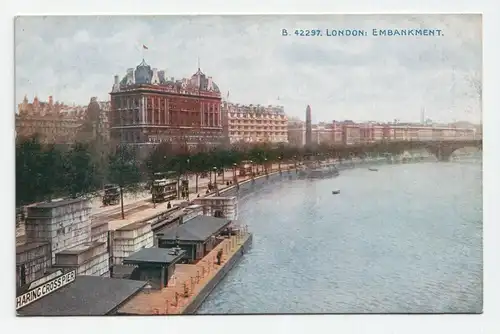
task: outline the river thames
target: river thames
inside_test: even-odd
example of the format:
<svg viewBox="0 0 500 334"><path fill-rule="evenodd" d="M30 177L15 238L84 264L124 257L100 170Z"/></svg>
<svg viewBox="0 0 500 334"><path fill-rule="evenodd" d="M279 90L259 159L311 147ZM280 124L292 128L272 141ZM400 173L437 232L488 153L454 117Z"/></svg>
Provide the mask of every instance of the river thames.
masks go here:
<svg viewBox="0 0 500 334"><path fill-rule="evenodd" d="M482 312L482 181L481 163L464 162L381 165L377 173L362 167L343 171L338 178L319 180L300 180L277 182L267 185L241 199L239 205L240 217L254 234L253 247L210 295L199 310L197 314L260 313L421 313ZM333 195L332 190L341 189L341 194Z"/></svg>

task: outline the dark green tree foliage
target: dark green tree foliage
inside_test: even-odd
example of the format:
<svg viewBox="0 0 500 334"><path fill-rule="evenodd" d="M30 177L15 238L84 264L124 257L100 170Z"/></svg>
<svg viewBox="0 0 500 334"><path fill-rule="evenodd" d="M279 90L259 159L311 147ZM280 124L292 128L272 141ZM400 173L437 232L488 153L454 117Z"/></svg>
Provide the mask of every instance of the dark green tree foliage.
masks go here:
<svg viewBox="0 0 500 334"><path fill-rule="evenodd" d="M141 180L141 172L140 163L137 159L137 155L135 149L132 147L124 145L118 145L108 158L108 173L107 177L108 181L119 186L120 193L121 213L121 218L125 219L124 211L123 194L125 186L130 191L137 191L139 188L139 183Z"/></svg>
<svg viewBox="0 0 500 334"><path fill-rule="evenodd" d="M122 188L127 187L127 186L133 188L141 179L140 161L139 163L134 147L119 145L110 155L108 159L107 179L111 184L116 184Z"/></svg>
<svg viewBox="0 0 500 334"><path fill-rule="evenodd" d="M42 199L50 199L54 196L57 197L61 195L64 196L67 192L66 186L68 181L64 170L65 164L65 153L62 148L58 148L52 144L42 148L39 155L40 157L38 164L39 164L39 176L37 180L38 189L42 195Z"/></svg>
<svg viewBox="0 0 500 334"><path fill-rule="evenodd" d="M75 143L71 149L64 154L64 169L63 176L65 183L65 190L64 192L75 198L82 195L87 194L97 189L98 183L96 176L96 166L91 153L87 144Z"/></svg>
<svg viewBox="0 0 500 334"><path fill-rule="evenodd" d="M16 205L20 205L38 201L42 197L43 193L39 187L39 181L42 177L43 174L48 174L48 171L42 169L41 158L42 147L37 137L21 140L16 143Z"/></svg>
<svg viewBox="0 0 500 334"><path fill-rule="evenodd" d="M36 136L31 138L20 138L16 144L16 205L23 205L35 202L61 197L76 196L97 190L96 168L87 146L82 144L76 144L72 147L42 144Z"/></svg>

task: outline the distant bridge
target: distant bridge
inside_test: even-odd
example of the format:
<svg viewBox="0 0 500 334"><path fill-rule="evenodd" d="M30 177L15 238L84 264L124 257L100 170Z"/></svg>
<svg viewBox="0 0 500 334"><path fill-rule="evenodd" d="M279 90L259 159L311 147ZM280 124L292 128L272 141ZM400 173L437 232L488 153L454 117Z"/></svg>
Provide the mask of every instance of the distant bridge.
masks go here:
<svg viewBox="0 0 500 334"><path fill-rule="evenodd" d="M448 161L453 153L460 148L473 147L482 151L482 139L465 139L463 140L457 139L451 140L417 141L384 141L372 143L357 143L349 145L338 145L332 146L328 149L334 155L339 157L356 156L362 157L369 153L381 153L401 154L406 151L424 149L435 156L440 161Z"/></svg>

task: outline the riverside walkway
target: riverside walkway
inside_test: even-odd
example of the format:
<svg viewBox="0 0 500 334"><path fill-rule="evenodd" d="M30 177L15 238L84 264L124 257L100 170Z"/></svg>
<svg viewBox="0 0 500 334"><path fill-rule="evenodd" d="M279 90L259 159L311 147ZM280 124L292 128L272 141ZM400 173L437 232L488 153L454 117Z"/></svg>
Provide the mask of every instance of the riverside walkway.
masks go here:
<svg viewBox="0 0 500 334"><path fill-rule="evenodd" d="M243 247L248 244L252 235L248 231L245 225L236 235L227 238L223 240L211 251L208 254L195 264L180 264L176 265L174 273L167 286L160 290L154 290L147 292L143 292L133 298L119 309L118 313L123 314L146 315L156 314L159 315L192 313L196 310L196 306L192 303L200 304L203 300L224 276L220 274L222 270L228 271L227 265L234 264L235 257L240 257L243 253ZM222 250L222 256L220 266L217 262L217 253Z"/></svg>

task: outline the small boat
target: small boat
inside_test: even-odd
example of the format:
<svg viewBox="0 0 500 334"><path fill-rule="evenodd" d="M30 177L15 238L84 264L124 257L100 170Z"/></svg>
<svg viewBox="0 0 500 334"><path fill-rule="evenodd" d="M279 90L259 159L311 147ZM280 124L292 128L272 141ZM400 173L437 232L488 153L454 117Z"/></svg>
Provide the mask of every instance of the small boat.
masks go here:
<svg viewBox="0 0 500 334"><path fill-rule="evenodd" d="M369 171L378 171L378 169L374 168L368 168Z"/></svg>
<svg viewBox="0 0 500 334"><path fill-rule="evenodd" d="M331 194L335 194L333 195L338 194L340 193L340 190L335 190L331 192L333 193Z"/></svg>

